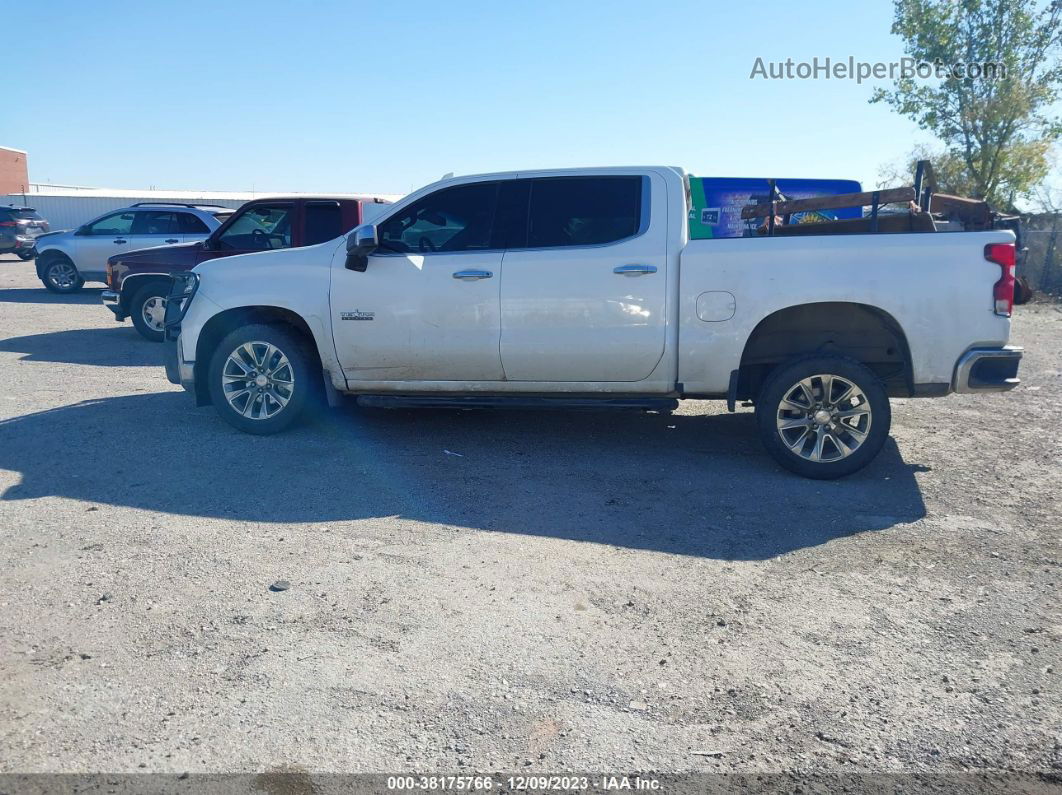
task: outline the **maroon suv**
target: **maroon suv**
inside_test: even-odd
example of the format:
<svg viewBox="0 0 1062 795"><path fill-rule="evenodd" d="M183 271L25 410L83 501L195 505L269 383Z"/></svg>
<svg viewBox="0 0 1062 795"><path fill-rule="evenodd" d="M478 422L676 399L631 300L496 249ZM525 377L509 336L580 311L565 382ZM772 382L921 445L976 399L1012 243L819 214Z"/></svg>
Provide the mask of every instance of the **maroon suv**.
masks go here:
<svg viewBox="0 0 1062 795"><path fill-rule="evenodd" d="M171 288L170 274L191 269L206 260L233 255L318 244L337 238L362 222L364 205L387 203L380 198L340 198L323 197L272 198L253 200L243 205L205 240L193 243L164 246L121 253L108 259L106 279L110 289L102 292L102 300L119 322L130 316L138 332L151 341L162 341L166 298Z"/></svg>

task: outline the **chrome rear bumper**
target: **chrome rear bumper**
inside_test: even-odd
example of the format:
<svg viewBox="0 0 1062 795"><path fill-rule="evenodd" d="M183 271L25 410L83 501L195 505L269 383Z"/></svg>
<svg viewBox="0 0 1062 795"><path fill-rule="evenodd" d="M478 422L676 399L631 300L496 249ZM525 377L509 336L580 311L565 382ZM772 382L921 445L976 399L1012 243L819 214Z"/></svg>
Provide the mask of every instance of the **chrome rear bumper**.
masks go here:
<svg viewBox="0 0 1062 795"><path fill-rule="evenodd" d="M1019 385L1020 380L1017 376L1018 369L1023 353L1023 348L1009 345L1001 348L977 348L967 351L958 361L956 365L953 386L954 391L959 393L999 392L1008 391Z"/></svg>

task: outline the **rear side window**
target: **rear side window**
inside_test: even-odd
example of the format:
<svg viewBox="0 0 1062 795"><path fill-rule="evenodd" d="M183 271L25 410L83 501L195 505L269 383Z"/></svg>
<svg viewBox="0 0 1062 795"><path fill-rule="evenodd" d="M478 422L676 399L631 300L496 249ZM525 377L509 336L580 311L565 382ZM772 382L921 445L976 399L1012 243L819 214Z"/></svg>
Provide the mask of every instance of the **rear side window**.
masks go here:
<svg viewBox="0 0 1062 795"><path fill-rule="evenodd" d="M178 213L177 215L180 231L185 234L209 234L210 230L204 222L198 217L190 213Z"/></svg>
<svg viewBox="0 0 1062 795"><path fill-rule="evenodd" d="M632 237L638 233L641 221L642 193L643 178L639 176L603 176L599 177L544 178L532 180L529 214L527 246L533 248L601 245Z"/></svg>
<svg viewBox="0 0 1062 795"><path fill-rule="evenodd" d="M155 235L178 234L178 228L176 213L163 211L140 211L135 214L135 218L132 225L132 235Z"/></svg>
<svg viewBox="0 0 1062 795"><path fill-rule="evenodd" d="M482 250L491 248L491 232L498 191L498 182L481 182L446 188L432 193L398 212L379 225L381 250L403 253L422 253Z"/></svg>
<svg viewBox="0 0 1062 795"><path fill-rule="evenodd" d="M334 239L342 235L342 216L340 204L336 202L308 202L305 206L304 234L303 245L313 245Z"/></svg>

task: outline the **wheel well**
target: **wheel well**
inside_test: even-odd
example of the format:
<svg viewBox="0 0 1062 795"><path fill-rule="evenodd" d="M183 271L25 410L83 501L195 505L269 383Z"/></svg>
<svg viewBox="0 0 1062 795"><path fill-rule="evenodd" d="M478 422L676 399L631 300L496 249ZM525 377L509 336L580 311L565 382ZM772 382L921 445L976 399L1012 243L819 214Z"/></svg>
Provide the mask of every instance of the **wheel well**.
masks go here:
<svg viewBox="0 0 1062 795"><path fill-rule="evenodd" d="M911 396L913 387L909 347L902 329L892 316L880 309L863 304L848 302L821 302L785 308L767 316L754 329L745 346L739 369L736 398L754 400L767 376L777 366L798 356L814 353L834 353L844 355L863 363L882 379L890 396Z"/></svg>
<svg viewBox="0 0 1062 795"><path fill-rule="evenodd" d="M317 364L320 369L320 362L316 343L310 328L302 317L291 310L269 306L251 306L226 310L214 316L205 324L198 337L194 370L194 380L197 405L207 405L211 403L207 380L209 364L214 351L224 337L236 328L253 323L263 323L284 324L306 339L308 349L317 360ZM322 380L325 377L322 369Z"/></svg>
<svg viewBox="0 0 1062 795"><path fill-rule="evenodd" d="M123 279L119 296L119 305L122 310L128 312L130 304L136 293L146 285L156 282L172 282L171 277L160 274L152 274L136 275L134 274Z"/></svg>
<svg viewBox="0 0 1062 795"><path fill-rule="evenodd" d="M60 258L68 260L73 264L71 259L66 253L56 249L49 249L39 253L36 258L35 263L38 278L43 278L44 274L44 268L48 266L54 260Z"/></svg>

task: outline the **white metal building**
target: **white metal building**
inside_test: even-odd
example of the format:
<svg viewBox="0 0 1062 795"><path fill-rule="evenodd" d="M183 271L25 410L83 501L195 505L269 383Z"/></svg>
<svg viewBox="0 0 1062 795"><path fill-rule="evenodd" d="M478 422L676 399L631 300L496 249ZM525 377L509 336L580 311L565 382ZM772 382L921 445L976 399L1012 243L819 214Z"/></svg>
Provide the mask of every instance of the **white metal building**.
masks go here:
<svg viewBox="0 0 1062 795"><path fill-rule="evenodd" d="M138 202L176 202L192 204L209 204L235 208L250 200L280 195L297 196L301 194L285 193L220 192L216 191L130 190L31 183L26 193L0 195L0 205L11 204L34 207L49 223L52 230L73 229L109 211L122 208ZM332 196L348 196L352 198L362 198L367 194L326 194ZM396 200L401 195L373 194L385 199Z"/></svg>

